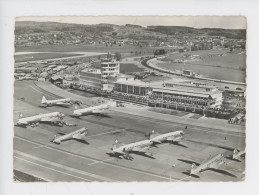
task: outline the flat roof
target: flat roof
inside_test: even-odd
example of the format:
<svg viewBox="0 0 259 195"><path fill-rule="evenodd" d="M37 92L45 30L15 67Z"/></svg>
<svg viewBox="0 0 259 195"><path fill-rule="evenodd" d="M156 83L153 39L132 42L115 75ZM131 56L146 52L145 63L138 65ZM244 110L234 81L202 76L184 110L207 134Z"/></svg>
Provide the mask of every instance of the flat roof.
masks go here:
<svg viewBox="0 0 259 195"><path fill-rule="evenodd" d="M163 81L145 82L144 82L140 80L119 80L115 83L127 85L132 85L142 87L148 87L152 88L168 90L173 91L189 92L193 93L202 94L206 94L210 95L215 93L211 91L200 91L194 90L197 88L193 85L186 85L179 83L174 83L177 85L181 85L193 87L193 90L189 89L174 88L168 87L163 87ZM199 88L209 88L211 87L199 86ZM213 88L216 86L210 86Z"/></svg>
<svg viewBox="0 0 259 195"><path fill-rule="evenodd" d="M97 74L101 74L101 70L99 69L88 68L84 69L80 72L90 73Z"/></svg>
<svg viewBox="0 0 259 195"><path fill-rule="evenodd" d="M149 87L149 83L148 82L144 82L140 80L120 80L116 81L116 83L121 84L128 85L132 85L142 87Z"/></svg>
<svg viewBox="0 0 259 195"><path fill-rule="evenodd" d="M154 89L152 90L156 92L167 93L171 93L179 95L185 95L189 96L202 97L207 98L211 95L207 94L194 93L188 92L177 91L165 89Z"/></svg>
<svg viewBox="0 0 259 195"><path fill-rule="evenodd" d="M200 88L207 88L214 89L219 88L217 86L207 85L198 85L198 86L195 84L187 84L183 83L169 82L165 82L165 84L169 84L181 86L185 86L192 87L197 88L195 87Z"/></svg>

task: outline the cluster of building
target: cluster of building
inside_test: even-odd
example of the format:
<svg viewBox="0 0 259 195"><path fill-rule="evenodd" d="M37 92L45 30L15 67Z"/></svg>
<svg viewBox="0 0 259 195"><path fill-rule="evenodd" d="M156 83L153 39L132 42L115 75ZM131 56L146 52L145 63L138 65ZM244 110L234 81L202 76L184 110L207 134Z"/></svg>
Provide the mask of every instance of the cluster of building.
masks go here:
<svg viewBox="0 0 259 195"><path fill-rule="evenodd" d="M210 82L200 81L193 81L181 79L172 79L164 81L160 80L161 81L145 82L137 79L132 75L126 75L119 72L120 67L120 63L112 58L106 58L102 60L100 69L87 68L81 71L79 79L79 85L85 89L90 88L94 88L98 90L102 90L106 91L113 92L118 96L135 96L135 98L144 99L155 102L161 102L174 103L188 105L194 105L206 107L214 107L222 105L222 91L219 90L217 86L213 86L208 83Z"/></svg>

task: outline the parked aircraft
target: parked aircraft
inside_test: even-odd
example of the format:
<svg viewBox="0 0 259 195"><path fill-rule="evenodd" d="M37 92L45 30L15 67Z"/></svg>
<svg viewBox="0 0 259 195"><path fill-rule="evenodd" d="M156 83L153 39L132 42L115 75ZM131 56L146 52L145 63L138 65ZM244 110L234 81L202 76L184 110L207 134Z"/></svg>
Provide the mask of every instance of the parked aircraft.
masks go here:
<svg viewBox="0 0 259 195"><path fill-rule="evenodd" d="M173 142L174 143L178 143L183 140L183 138L184 132L181 130L167 133L163 134L160 134L156 133L153 129L152 131L149 138L151 142L153 142L155 144L160 144L165 141Z"/></svg>
<svg viewBox="0 0 259 195"><path fill-rule="evenodd" d="M153 143L149 141L151 140L145 140L133 143L132 143L118 147L117 146L118 140L116 140L115 143L112 148L113 155L120 158L124 158L128 160L133 160L133 157L128 153L133 153L145 156L151 158L152 158L153 154L152 153L149 155L144 151L148 150L151 146L152 144Z"/></svg>
<svg viewBox="0 0 259 195"><path fill-rule="evenodd" d="M87 140L86 142L85 138L87 134L87 131L88 129L84 127L85 128L82 128L73 132L66 134L62 134L64 135L57 137L59 136L55 135L53 140L51 142L58 144L59 144L63 141L74 139L78 141L87 143ZM61 134L60 131L59 134Z"/></svg>
<svg viewBox="0 0 259 195"><path fill-rule="evenodd" d="M77 117L83 116L91 114L99 114L103 112L108 109L109 109L110 105L108 104L101 104L101 105L89 107L81 109L74 110L72 116Z"/></svg>
<svg viewBox="0 0 259 195"><path fill-rule="evenodd" d="M21 118L17 121L17 126L25 126L32 125L36 123L42 122L49 123L58 123L62 120L65 115L63 113L57 112L53 112L51 113L41 114L29 117Z"/></svg>
<svg viewBox="0 0 259 195"><path fill-rule="evenodd" d="M45 106L45 107L52 106L56 106L54 105L61 106L65 106L67 107L71 105L72 103L70 98L63 99L51 100L47 100L44 95L42 98L41 104Z"/></svg>
<svg viewBox="0 0 259 195"><path fill-rule="evenodd" d="M232 157L232 159L237 160L239 160L239 162L244 155L245 157L245 152L246 154L245 150L240 150L240 151L236 149L234 149Z"/></svg>
<svg viewBox="0 0 259 195"><path fill-rule="evenodd" d="M224 170L219 169L220 166L224 164L226 164L225 159L223 155L224 154L218 154L204 161L200 164L196 162L184 160L178 159L178 160L189 163L191 162L192 163L191 170L188 171L188 172L190 176L199 177L198 174L205 171L209 170L234 177L236 177L236 176Z"/></svg>

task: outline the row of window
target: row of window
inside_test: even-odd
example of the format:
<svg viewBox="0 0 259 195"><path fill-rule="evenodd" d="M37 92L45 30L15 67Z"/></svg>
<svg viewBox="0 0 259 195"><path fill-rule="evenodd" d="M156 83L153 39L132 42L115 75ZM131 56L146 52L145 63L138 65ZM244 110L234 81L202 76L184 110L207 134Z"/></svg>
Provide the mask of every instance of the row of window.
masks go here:
<svg viewBox="0 0 259 195"><path fill-rule="evenodd" d="M111 75L112 76L116 74L114 73L103 73L103 75L108 75L106 76Z"/></svg>
<svg viewBox="0 0 259 195"><path fill-rule="evenodd" d="M117 67L119 65L117 64L102 64L101 67Z"/></svg>
<svg viewBox="0 0 259 195"><path fill-rule="evenodd" d="M108 69L109 68L101 70L104 72L107 71L117 71L119 69L115 68L112 68Z"/></svg>

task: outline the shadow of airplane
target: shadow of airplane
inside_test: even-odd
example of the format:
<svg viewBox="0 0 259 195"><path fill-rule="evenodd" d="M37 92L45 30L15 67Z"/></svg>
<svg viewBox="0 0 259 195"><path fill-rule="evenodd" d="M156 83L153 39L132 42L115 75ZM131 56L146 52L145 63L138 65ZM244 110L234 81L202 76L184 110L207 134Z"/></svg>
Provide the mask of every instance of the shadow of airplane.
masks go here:
<svg viewBox="0 0 259 195"><path fill-rule="evenodd" d="M14 126L24 128L28 128L26 127L30 125L19 125L15 124Z"/></svg>
<svg viewBox="0 0 259 195"><path fill-rule="evenodd" d="M187 148L188 148L188 147L178 142L168 141L170 140L167 140L163 141L163 143L167 143L171 144L182 147Z"/></svg>
<svg viewBox="0 0 259 195"><path fill-rule="evenodd" d="M40 124L47 124L53 126L57 126L62 127L63 125L63 121L61 120L57 120L53 121L39 121Z"/></svg>
<svg viewBox="0 0 259 195"><path fill-rule="evenodd" d="M132 162L133 158L134 157L128 158L124 158L123 156L115 154L111 152L107 152L109 153L105 153L110 157L113 157L121 160L122 159L131 160Z"/></svg>
<svg viewBox="0 0 259 195"><path fill-rule="evenodd" d="M129 153L138 155L146 157L152 159L156 159L151 155L149 155L144 152L132 151L129 152Z"/></svg>
<svg viewBox="0 0 259 195"><path fill-rule="evenodd" d="M209 170L220 173L226 175L233 177L237 178L235 177L238 177L234 175L225 170L210 168L206 169Z"/></svg>
<svg viewBox="0 0 259 195"><path fill-rule="evenodd" d="M192 174L191 176L190 173L187 171L184 172L181 172L184 174L191 177L200 178L200 176Z"/></svg>
<svg viewBox="0 0 259 195"><path fill-rule="evenodd" d="M89 114L91 115L98 118L99 120L103 118L113 118L111 116L107 114L99 113L98 114L92 113L94 114Z"/></svg>
<svg viewBox="0 0 259 195"><path fill-rule="evenodd" d="M227 146L223 146L211 143L197 141L188 139L184 140L187 141L191 142L205 145L218 148L224 149L229 151L233 151L235 148Z"/></svg>
<svg viewBox="0 0 259 195"><path fill-rule="evenodd" d="M232 151L233 152L235 148L230 147L226 146L216 146L219 148L226 149L224 150Z"/></svg>
<svg viewBox="0 0 259 195"><path fill-rule="evenodd" d="M176 159L182 162L184 162L191 165L194 164L197 166L201 165L200 164L194 161L182 159Z"/></svg>
<svg viewBox="0 0 259 195"><path fill-rule="evenodd" d="M229 160L237 162L241 162L241 160L235 159L232 158L232 155L224 157Z"/></svg>
<svg viewBox="0 0 259 195"><path fill-rule="evenodd" d="M85 140L81 139L75 139L75 138L73 139L81 143L89 145L90 143Z"/></svg>

